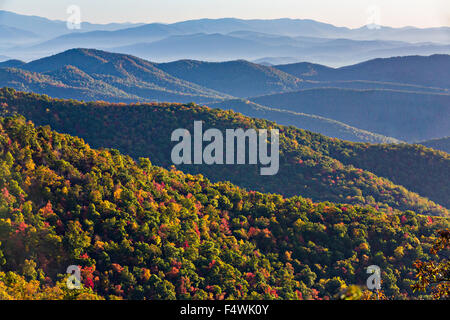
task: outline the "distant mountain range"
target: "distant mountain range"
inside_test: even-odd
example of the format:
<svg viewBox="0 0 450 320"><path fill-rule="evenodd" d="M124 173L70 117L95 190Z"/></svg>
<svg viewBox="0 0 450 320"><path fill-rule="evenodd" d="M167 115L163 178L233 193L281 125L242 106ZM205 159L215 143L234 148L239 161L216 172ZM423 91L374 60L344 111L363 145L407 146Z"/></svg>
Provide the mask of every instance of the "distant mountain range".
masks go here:
<svg viewBox="0 0 450 320"><path fill-rule="evenodd" d="M2 298L14 300L207 300L308 300L357 299L364 297L355 285L366 283L366 268L373 263L383 265L383 296L387 299L432 299L426 293L412 292L410 285L416 281L415 261L428 259L427 252L436 240L436 231L450 228L447 210L422 197L369 172L344 165L317 152L312 157L301 153L317 143L306 135L292 130L286 142L294 142L292 132L301 143L292 153L307 161L284 167L293 169L278 187L298 186L296 197L286 198L279 195L244 190L228 182L213 183L204 175L189 175L173 168L169 170L153 165L154 156L136 161L116 150L94 149L80 138L58 133L47 127L35 127L32 122L21 117L0 117L0 145L2 176L1 234L2 248L0 284ZM170 126L182 125L183 117L173 120L173 113L180 112L181 106L157 106L122 108L110 111L108 106L83 105L75 110L88 113L78 119L95 124L84 128L92 131L94 140L100 128L112 139L121 135L125 142L136 136L107 125L108 116L125 116L121 124L131 124L128 117L138 110L159 116L154 126L162 126L152 137L146 129L138 131L160 153L167 143L158 146L156 138ZM424 160L425 166L406 167L405 174L427 179L428 185L421 179L418 186L443 192L438 188L448 182L432 164L448 163L449 159L424 147L403 146L400 151L381 149L377 154L389 155L380 162L383 167L396 168L398 154L406 163ZM83 286L78 290L69 290L61 277L61 266L74 264L82 266ZM309 196L313 188L322 197L341 198L356 205L312 202ZM60 104L50 117L55 121L57 113L69 126L77 123L62 112L64 108L73 116L73 107ZM240 170L230 170L233 175L242 173L251 178L251 170L240 166ZM208 118L218 123L225 121L218 112ZM24 108L30 110L30 103L37 97L27 97ZM348 145L341 149L350 152L361 147ZM149 125L139 117L133 125ZM302 180L313 186L303 192ZM393 212L389 204L406 209ZM178 311L167 310L169 320ZM444 217L430 217L419 213L444 215ZM7 98L0 89L0 99ZM337 141L329 141L331 149Z"/></svg>
<svg viewBox="0 0 450 320"><path fill-rule="evenodd" d="M278 193L287 196L301 195L316 200L366 205L378 205L380 210L390 212L394 209L409 210L424 214L448 216L449 169L450 155L417 145L399 144L365 144L349 142L330 138L293 127L285 127L266 120L251 118L232 112L190 104L130 104L85 103L73 100L59 100L34 94L19 92L9 89L0 89L0 116L17 113L40 125L48 125L57 130L75 135L86 140L92 147L110 147L126 153L135 159L151 156L151 162L166 167L172 166L171 151L173 145L170 141L171 133L178 128L185 128L192 132L194 120L203 121L204 129L215 128L221 131L232 128L278 128L280 133L280 150L279 173L273 176L261 176L257 165L178 165L177 169L193 174L200 173L213 181L229 181L243 187L263 192Z"/></svg>
<svg viewBox="0 0 450 320"><path fill-rule="evenodd" d="M306 62L275 66L273 67L300 78L315 81L335 81L364 80L380 82L394 82L400 84L410 84L450 89L450 77L448 73L450 69L450 55L443 55L437 54L429 56L412 56L385 58L376 59L349 66L338 68L332 68L325 66Z"/></svg>
<svg viewBox="0 0 450 320"><path fill-rule="evenodd" d="M101 30L110 31L115 31L120 29L138 26L143 24L127 23L94 24L86 22L81 22L81 29L71 29L67 28L67 22L59 20L52 20L38 16L24 15L11 12L10 11L0 10L0 25L12 28L33 34L36 40L41 39L48 39L66 34ZM0 39L3 39L3 33L1 38Z"/></svg>
<svg viewBox="0 0 450 320"><path fill-rule="evenodd" d="M256 118L269 119L283 125L292 126L313 132L319 132L327 136L350 141L359 142L382 143L400 143L400 140L353 127L339 121L315 115L268 107L243 99L234 99L210 104L208 106L225 110L232 110L243 114L247 116Z"/></svg>
<svg viewBox="0 0 450 320"><path fill-rule="evenodd" d="M9 45L17 45L23 43L27 43L34 40L38 37L34 32L24 30L9 26L1 25L0 23L0 33L1 35L0 46L5 47Z"/></svg>
<svg viewBox="0 0 450 320"><path fill-rule="evenodd" d="M73 48L93 48L134 55L157 62L169 62L174 60L185 59L212 61L224 61L238 59L253 61L269 61L280 63L306 61L336 66L342 66L380 57L388 57L402 55L428 55L437 53L450 54L450 27L421 29L412 27L404 28L381 27L377 30L366 27L351 29L311 20L289 19L263 20L246 20L230 18L192 20L169 24L154 23L148 24L112 24L102 25L83 23L80 30L69 30L64 21L54 21L38 17L20 15L0 10L0 48L5 55L29 61ZM7 40L11 33L1 28L13 28L18 35L13 43Z"/></svg>
<svg viewBox="0 0 450 320"><path fill-rule="evenodd" d="M106 49L117 52L135 55L155 61L169 61L181 59L192 59L212 61L223 61L233 59L255 60L267 56L288 56L295 57L299 60L318 62L331 65L345 65L379 57L389 57L397 55L407 55L416 54L427 55L435 53L450 53L450 45L432 44L412 44L397 41L332 39L315 39L300 37L288 42L290 44L283 44L285 37L280 38L268 35L264 38L256 36L243 38L235 35L214 33L210 34L200 33L185 35L173 35L158 41L138 43L125 46L114 47Z"/></svg>
<svg viewBox="0 0 450 320"><path fill-rule="evenodd" d="M7 86L19 90L47 94L54 97L84 100L103 100L111 102L144 102L161 101L186 103L191 102L206 104L214 108L231 109L249 116L263 118L321 133L329 136L358 142L393 143L401 141L413 142L449 136L449 78L446 72L450 55L435 55L427 57L413 56L374 60L351 66L336 69L316 64L308 63L274 66L264 66L241 60L217 63L188 60L160 64L147 61L133 56L88 49L72 49L56 55L26 63L19 60L10 60L0 64L0 86Z"/></svg>
<svg viewBox="0 0 450 320"><path fill-rule="evenodd" d="M12 59L8 60L5 61L1 62L0 63L0 68L13 68L20 67L26 64L26 63L20 60Z"/></svg>
<svg viewBox="0 0 450 320"><path fill-rule="evenodd" d="M450 28L343 28L311 20L276 19L272 20L204 19L168 24L82 24L81 30L69 30L64 22L0 11L0 272L0 297L8 299L80 299L283 300L373 299L374 295L360 286L367 281L366 267L376 264L382 268L383 286L376 299L439 299L436 287L417 294L413 288L421 285L419 261L431 264L443 257L427 253L439 235L443 240L449 227L450 189ZM260 135L258 144L229 138L230 129L276 131L264 139L272 144L269 156ZM61 275L67 265L80 265L83 285L79 290L69 290ZM174 131L187 130L183 135L183 163L175 161ZM214 143L198 132L198 120L203 134L214 129ZM238 163L230 159L230 145L237 153ZM274 169L273 175L264 175L263 167Z"/></svg>
<svg viewBox="0 0 450 320"><path fill-rule="evenodd" d="M115 31L127 28L128 35L134 35L138 33L145 33L150 34L159 29L161 35L176 35L202 33L218 33L225 34L235 32L248 31L266 34L268 33L291 37L308 37L333 39L342 38L357 40L375 40L421 42L436 42L450 44L449 27L419 29L421 28L407 27L401 28L381 27L376 29L365 26L354 29L343 27L337 27L333 25L308 19L279 19L267 20L259 19L247 20L232 18L223 18L219 19L202 19L185 21L169 24L156 23L144 24L121 24L117 23L103 24L82 23L80 30L84 32L99 31ZM66 34L73 31L66 28L66 21L52 20L39 17L22 15L6 11L0 11L0 24L33 32L41 35L54 36Z"/></svg>

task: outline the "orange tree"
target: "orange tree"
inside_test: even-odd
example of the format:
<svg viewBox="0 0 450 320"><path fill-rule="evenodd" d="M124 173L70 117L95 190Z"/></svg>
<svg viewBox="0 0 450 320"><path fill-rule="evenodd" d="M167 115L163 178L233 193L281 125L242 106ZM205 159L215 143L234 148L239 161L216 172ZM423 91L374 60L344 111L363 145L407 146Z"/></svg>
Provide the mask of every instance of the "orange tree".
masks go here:
<svg viewBox="0 0 450 320"><path fill-rule="evenodd" d="M439 231L439 237L434 244L430 251L432 255L437 255L442 259L439 261L430 261L424 262L419 260L415 262L416 274L417 281L412 287L414 291L426 291L430 288L434 299L450 299L450 263L448 253L450 246L450 230Z"/></svg>

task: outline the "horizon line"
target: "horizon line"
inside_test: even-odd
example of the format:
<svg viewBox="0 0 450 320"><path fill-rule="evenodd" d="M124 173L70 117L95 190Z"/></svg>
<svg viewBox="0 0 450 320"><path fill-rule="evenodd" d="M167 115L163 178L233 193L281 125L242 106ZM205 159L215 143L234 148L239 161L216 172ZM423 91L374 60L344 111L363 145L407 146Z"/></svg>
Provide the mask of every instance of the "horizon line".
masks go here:
<svg viewBox="0 0 450 320"><path fill-rule="evenodd" d="M142 25L157 24L170 25L185 22L191 21L210 20L223 20L230 19L248 21L256 20L265 21L287 20L308 21L313 21L319 23L327 24L339 28L346 28L352 30L363 28L368 26L368 24L362 25L358 27L354 27L344 26L337 25L330 22L326 22L309 18L296 18L284 17L264 19L265 18L247 18L229 17L211 18L206 17L202 18L198 18L175 21L176 22L163 22L159 21L147 22L137 21L115 22L115 21L103 23L101 22L85 21L81 21L81 23L86 23L99 25L103 26L113 24L124 25L131 24L129 25L138 24ZM431 26L427 27L422 27L411 25L407 25L396 27L388 25L384 25L380 24L379 26L383 28L403 29L404 28L429 29L450 28L450 25ZM26 14L9 10L0 9L0 12L6 12L29 17L34 17L46 19L50 21L57 22L61 22L63 23L67 20L57 19L53 19L48 17L31 14ZM1 18L0 20L0 26L1 24Z"/></svg>

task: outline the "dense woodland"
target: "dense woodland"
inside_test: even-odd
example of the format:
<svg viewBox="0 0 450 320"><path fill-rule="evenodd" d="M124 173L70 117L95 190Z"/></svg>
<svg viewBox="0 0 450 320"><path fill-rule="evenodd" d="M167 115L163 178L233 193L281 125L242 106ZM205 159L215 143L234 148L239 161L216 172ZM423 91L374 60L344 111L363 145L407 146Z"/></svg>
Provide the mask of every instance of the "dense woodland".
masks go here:
<svg viewBox="0 0 450 320"><path fill-rule="evenodd" d="M60 21L0 10L0 235L0 300L385 300L450 300L450 81L449 28L344 28L308 19L245 20L232 18L189 20L170 24L152 23L80 23L81 32ZM226 129L277 129L280 134L279 162L274 176L263 176L261 169L273 165L173 165L172 152L179 141L170 141L175 129L187 129L194 137L194 123L200 121L204 132L213 128L224 134ZM246 143L245 159L261 163L263 143L273 141L272 134L264 141ZM203 136L202 151L222 158L209 139ZM369 285L373 269L380 270L381 288L375 290ZM69 23L77 27L78 8L71 5ZM240 154L227 148L231 141L225 135L223 155ZM74 280L70 270L80 270L80 287ZM191 151L199 151L195 142Z"/></svg>
<svg viewBox="0 0 450 320"><path fill-rule="evenodd" d="M65 299L234 299L327 299L336 297L351 284L364 285L367 278L365 267L375 264L381 267L384 295L393 298L420 297L410 289L414 281L414 260L419 259L436 259L438 255L430 253L438 231L449 227L448 218L421 215L410 211L385 213L373 207L325 202L318 203L300 196L285 199L280 195L246 191L228 182L212 183L202 175L185 174L174 168L169 171L152 165L150 159L142 158L135 162L131 157L122 155L116 150L94 150L79 138L54 132L48 127L36 127L22 117L0 118L0 298ZM83 291L69 291L64 285L66 267L73 264L82 265Z"/></svg>
<svg viewBox="0 0 450 320"><path fill-rule="evenodd" d="M260 177L258 165L219 166L197 165L179 166L185 172L202 174L213 181L228 181L251 190L281 194L285 196L301 195L316 201L325 201L372 206L384 212L411 210L422 214L448 216L449 199L450 155L421 146L399 145L375 145L345 142L292 127L280 126L265 120L249 118L237 113L204 107L193 104L135 104L131 105L96 102L84 103L72 100L59 100L40 95L17 92L10 89L1 89L0 100L4 114L19 113L39 125L49 125L55 130L81 137L94 148L107 147L117 149L133 158L150 157L153 163L168 168L172 165L170 154L174 144L169 141L172 131L178 128L192 129L194 120L202 120L204 129L211 127L223 130L229 128L278 128L280 132L280 169L277 175L270 177Z"/></svg>

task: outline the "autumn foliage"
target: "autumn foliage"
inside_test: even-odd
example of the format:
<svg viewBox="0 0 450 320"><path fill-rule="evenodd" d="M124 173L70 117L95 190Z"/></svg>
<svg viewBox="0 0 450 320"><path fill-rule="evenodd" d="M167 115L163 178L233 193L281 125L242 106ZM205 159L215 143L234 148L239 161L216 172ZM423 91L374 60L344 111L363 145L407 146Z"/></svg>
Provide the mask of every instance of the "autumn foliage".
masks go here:
<svg viewBox="0 0 450 320"><path fill-rule="evenodd" d="M79 138L54 132L48 127L36 127L21 117L0 118L0 296L9 299L86 299L91 298L122 299L330 299L350 285L364 285L367 279L366 268L373 263L381 267L384 294L391 298L410 298L423 296L419 292L413 293L411 286L415 281L413 263L417 259L426 260L435 258L429 251L435 240L436 231L449 228L448 218L427 216L408 211L387 213L370 206L316 202L300 196L285 198L281 195L247 191L227 182L212 183L203 176L186 174L174 168L168 170L152 165L149 159L141 158L138 162L112 149L93 149ZM70 265L81 266L83 291L65 290L66 269Z"/></svg>

